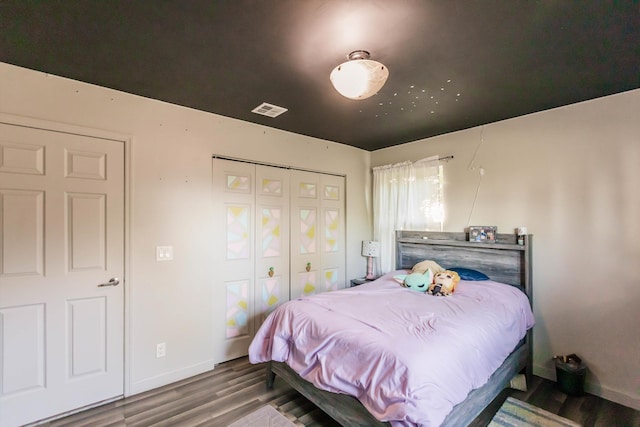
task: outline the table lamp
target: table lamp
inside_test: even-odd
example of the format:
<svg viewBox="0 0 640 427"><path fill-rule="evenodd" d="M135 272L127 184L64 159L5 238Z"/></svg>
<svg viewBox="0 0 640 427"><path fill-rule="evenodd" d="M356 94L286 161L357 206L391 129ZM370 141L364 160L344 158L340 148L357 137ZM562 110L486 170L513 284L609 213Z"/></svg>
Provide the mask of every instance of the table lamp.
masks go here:
<svg viewBox="0 0 640 427"><path fill-rule="evenodd" d="M373 272L373 258L379 256L380 246L379 242L373 241L362 241L362 256L368 257L367 272L366 279L371 280L375 278Z"/></svg>

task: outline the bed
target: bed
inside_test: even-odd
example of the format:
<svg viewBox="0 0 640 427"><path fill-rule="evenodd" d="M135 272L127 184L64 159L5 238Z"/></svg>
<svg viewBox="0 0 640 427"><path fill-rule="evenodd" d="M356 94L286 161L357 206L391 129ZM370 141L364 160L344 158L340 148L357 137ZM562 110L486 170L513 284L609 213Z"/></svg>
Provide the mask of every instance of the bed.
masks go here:
<svg viewBox="0 0 640 427"><path fill-rule="evenodd" d="M416 324L438 340L452 324L464 323L465 319L447 323L448 315L472 300L485 298L487 304L503 298L496 291L518 300L519 308L513 309L509 306L480 310L490 313L515 310L517 316L525 317L523 306L531 306L531 236L526 236L524 245L517 245L515 235L497 234L495 243L467 242L465 233L446 233L399 231L396 236L396 265L398 270L407 270L426 258L446 267L463 267L480 271L490 277L486 282L460 282L453 297L434 297L390 285L390 275L359 287L292 301L275 310L263 324L250 347L250 360L255 363L268 361L267 385L271 387L276 376L284 380L344 426L409 425L433 425L456 426L468 425L507 386L514 375L522 372L531 377L532 318L528 307L526 316L531 316L526 327L511 325L512 320L485 322L500 324L506 329L498 335L508 335L511 342L499 343L495 337L483 338L484 329L479 329L471 339L467 351L456 339L453 345L440 340L437 346L414 348L420 351L407 351L395 317L406 317L410 337ZM434 316L421 323L424 313L416 317L412 311L376 309L369 318L365 308L384 298L408 310L418 302L431 298L429 313ZM363 324L372 332L390 339L374 345L366 339L369 332L354 332L354 324ZM332 316L345 324L331 330L326 319ZM340 363L354 353L360 365ZM303 334L294 331L297 323L307 328ZM444 370L456 380L438 377ZM407 395L388 395L396 388ZM394 347L405 350L395 355L389 350ZM391 421L381 423L372 414ZM330 358L330 354L339 354L342 359ZM360 371L367 371L367 377L360 377ZM484 325L485 319L475 323Z"/></svg>

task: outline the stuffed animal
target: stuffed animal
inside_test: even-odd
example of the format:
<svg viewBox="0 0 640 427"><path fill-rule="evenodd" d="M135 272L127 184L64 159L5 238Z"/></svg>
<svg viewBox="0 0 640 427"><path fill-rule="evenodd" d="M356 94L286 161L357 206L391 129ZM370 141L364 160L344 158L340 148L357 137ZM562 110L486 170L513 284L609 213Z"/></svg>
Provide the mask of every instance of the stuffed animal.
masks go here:
<svg viewBox="0 0 640 427"><path fill-rule="evenodd" d="M459 274L453 271L446 270L436 274L434 277L433 282L428 288L427 293L437 296L449 296L454 292L457 285L460 280Z"/></svg>
<svg viewBox="0 0 640 427"><path fill-rule="evenodd" d="M406 275L402 275L394 276L394 278L402 283L406 287L415 291L422 292L426 292L429 287L432 283L433 279L433 275L431 270L427 269L424 273L414 273Z"/></svg>
<svg viewBox="0 0 640 427"><path fill-rule="evenodd" d="M446 269L443 268L433 260L424 260L414 265L410 273L424 273L428 268L434 275Z"/></svg>

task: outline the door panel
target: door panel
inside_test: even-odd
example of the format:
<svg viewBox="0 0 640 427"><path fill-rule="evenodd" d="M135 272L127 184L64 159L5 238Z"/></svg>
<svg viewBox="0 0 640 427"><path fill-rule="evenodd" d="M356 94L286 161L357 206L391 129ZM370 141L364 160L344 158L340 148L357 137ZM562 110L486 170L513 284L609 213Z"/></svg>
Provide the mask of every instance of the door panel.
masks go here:
<svg viewBox="0 0 640 427"><path fill-rule="evenodd" d="M213 191L215 234L213 238L215 252L213 261L216 265L216 273L212 283L212 305L214 309L212 321L215 336L214 345L214 360L218 363L246 355L253 331L254 274L255 270L254 254L255 226L255 165L218 159L213 159Z"/></svg>
<svg viewBox="0 0 640 427"><path fill-rule="evenodd" d="M84 270L104 270L106 266L106 210L106 194L95 194L67 193L67 228L68 232L67 255L69 262L69 271L74 272Z"/></svg>
<svg viewBox="0 0 640 427"><path fill-rule="evenodd" d="M69 379L73 380L87 375L106 372L107 329L106 308L106 296L100 296L67 301L68 337L68 357Z"/></svg>
<svg viewBox="0 0 640 427"><path fill-rule="evenodd" d="M344 288L346 279L345 268L345 248L344 177L301 171L291 171L291 243L291 269L292 273L291 298Z"/></svg>
<svg viewBox="0 0 640 427"><path fill-rule="evenodd" d="M2 382L2 396L9 396L21 392L26 392L45 388L45 315L45 304L32 304L24 306L0 309L0 317L2 321Z"/></svg>
<svg viewBox="0 0 640 427"><path fill-rule="evenodd" d="M346 287L346 254L345 241L346 237L345 224L345 194L344 177L322 174L320 184L321 203L322 209L322 229L321 239L323 286L322 291L328 291Z"/></svg>
<svg viewBox="0 0 640 427"><path fill-rule="evenodd" d="M318 292L318 286L321 281L321 257L319 232L321 231L320 217L320 175L316 173L291 170L291 213L291 271L292 277L290 294L292 299L305 295L313 294Z"/></svg>
<svg viewBox="0 0 640 427"><path fill-rule="evenodd" d="M256 266L255 321L255 329L252 334L253 336L268 314L278 306L289 299L289 171L281 168L256 165Z"/></svg>
<svg viewBox="0 0 640 427"><path fill-rule="evenodd" d="M97 287L114 276L123 281L124 265L124 143L116 141L0 123L0 407L0 426L13 426L45 418L123 394L123 286Z"/></svg>
<svg viewBox="0 0 640 427"><path fill-rule="evenodd" d="M14 190L1 189L0 194L0 205L2 209L2 261L0 265L2 277L35 275L40 277L44 272L44 192L40 191Z"/></svg>

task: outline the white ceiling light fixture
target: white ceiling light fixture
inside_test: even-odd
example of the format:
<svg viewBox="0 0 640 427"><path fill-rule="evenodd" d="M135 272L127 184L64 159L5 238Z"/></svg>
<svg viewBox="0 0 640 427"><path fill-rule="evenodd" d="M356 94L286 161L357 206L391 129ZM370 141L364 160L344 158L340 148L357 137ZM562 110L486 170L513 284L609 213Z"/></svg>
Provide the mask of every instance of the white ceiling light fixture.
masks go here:
<svg viewBox="0 0 640 427"><path fill-rule="evenodd" d="M370 53L363 50L352 51L348 56L349 61L343 63L334 68L330 75L330 80L337 91L342 95L348 98L358 100L369 98L378 92L384 85L388 77L389 73L386 66L376 61L370 59Z"/></svg>

